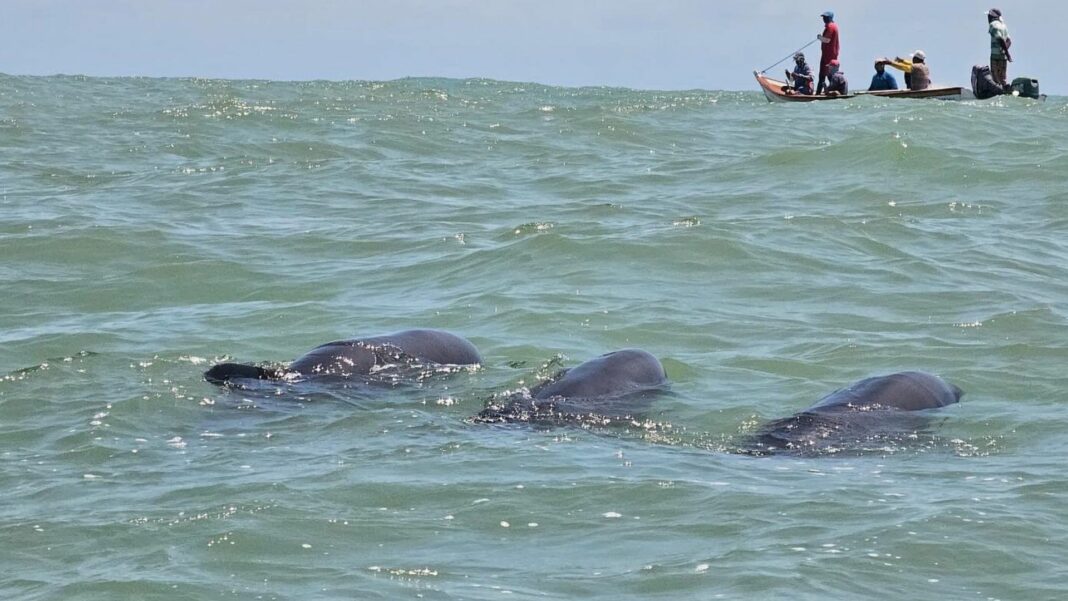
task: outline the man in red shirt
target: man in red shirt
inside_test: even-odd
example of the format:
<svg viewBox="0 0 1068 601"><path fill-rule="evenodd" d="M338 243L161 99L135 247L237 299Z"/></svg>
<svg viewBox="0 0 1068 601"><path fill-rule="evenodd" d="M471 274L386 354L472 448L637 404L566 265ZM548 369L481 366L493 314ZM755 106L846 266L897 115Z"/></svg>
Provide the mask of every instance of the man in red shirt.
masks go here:
<svg viewBox="0 0 1068 601"><path fill-rule="evenodd" d="M816 94L822 94L829 74L829 65L832 60L837 60L839 55L839 30L837 25L834 21L834 13L831 11L826 11L820 15L825 23L825 27L822 33L816 36L822 43L819 76L818 84Z"/></svg>

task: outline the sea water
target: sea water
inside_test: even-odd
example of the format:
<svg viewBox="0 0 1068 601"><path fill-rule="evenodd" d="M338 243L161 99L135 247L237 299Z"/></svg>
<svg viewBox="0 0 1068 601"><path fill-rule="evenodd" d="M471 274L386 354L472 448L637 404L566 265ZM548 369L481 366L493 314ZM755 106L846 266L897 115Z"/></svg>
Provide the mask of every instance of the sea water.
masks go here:
<svg viewBox="0 0 1068 601"><path fill-rule="evenodd" d="M919 101L865 98L805 105L769 105L759 91L581 89L483 80L410 79L390 82L298 82L0 76L0 598L41 600L190 599L1062 599L1068 596L1068 236L1068 100ZM880 448L807 457L751 457L732 452L761 421L789 415L856 379L910 369L934 372L966 391L962 403L937 413L929 430ZM442 328L468 337L485 355L482 368L373 392L344 386L250 394L206 384L201 373L216 360L286 362L321 342L416 327ZM491 426L468 421L493 395L528 387L560 368L627 346L646 349L662 359L673 386L643 419L616 426Z"/></svg>

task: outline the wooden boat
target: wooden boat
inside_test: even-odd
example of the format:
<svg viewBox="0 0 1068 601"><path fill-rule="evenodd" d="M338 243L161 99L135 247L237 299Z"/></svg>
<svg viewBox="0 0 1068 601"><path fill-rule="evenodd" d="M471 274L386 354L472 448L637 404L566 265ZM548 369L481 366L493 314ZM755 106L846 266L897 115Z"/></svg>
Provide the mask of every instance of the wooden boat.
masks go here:
<svg viewBox="0 0 1068 601"><path fill-rule="evenodd" d="M783 88L788 85L786 82L770 78L766 74L754 71L754 75L762 89L769 102L808 102L826 100L835 100L852 98L854 95L838 96L816 95L787 94L783 92Z"/></svg>
<svg viewBox="0 0 1068 601"><path fill-rule="evenodd" d="M931 98L943 100L961 100L963 95L964 89L958 86L954 87L929 87L923 90L907 90L857 91L856 95L862 95L893 98L905 98L918 99Z"/></svg>
<svg viewBox="0 0 1068 601"><path fill-rule="evenodd" d="M858 91L845 96L809 95L786 95L782 90L788 83L768 77L765 73L753 72L765 95L770 102L805 102L854 98L861 95L891 98L904 98L917 99L932 98L946 100L961 100L963 93L963 87L930 87L924 90L910 90Z"/></svg>

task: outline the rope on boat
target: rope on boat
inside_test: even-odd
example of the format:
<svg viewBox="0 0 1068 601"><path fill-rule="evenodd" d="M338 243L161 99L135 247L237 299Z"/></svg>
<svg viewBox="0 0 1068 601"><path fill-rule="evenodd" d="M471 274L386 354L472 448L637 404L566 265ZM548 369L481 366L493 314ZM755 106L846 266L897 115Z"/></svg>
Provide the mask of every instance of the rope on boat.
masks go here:
<svg viewBox="0 0 1068 601"><path fill-rule="evenodd" d="M764 69L759 72L762 74L768 70L780 64L793 56L797 53L803 50L817 41L819 39L814 39L805 45L792 52L775 63Z"/></svg>

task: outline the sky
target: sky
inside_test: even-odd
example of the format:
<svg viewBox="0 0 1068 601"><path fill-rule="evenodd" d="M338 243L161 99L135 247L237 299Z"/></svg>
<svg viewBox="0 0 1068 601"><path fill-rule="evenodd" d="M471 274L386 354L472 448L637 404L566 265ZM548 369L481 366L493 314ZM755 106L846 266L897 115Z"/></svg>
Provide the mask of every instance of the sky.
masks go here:
<svg viewBox="0 0 1068 601"><path fill-rule="evenodd" d="M969 85L971 65L988 62L989 42L985 13L994 1L1003 12L1014 43L1009 75L1039 78L1043 93L1068 95L1068 35L1068 2L1062 0L929 0L925 2L767 0L0 0L0 72L23 75L80 74L96 76L139 76L298 80L386 80L408 77L486 78L570 86L619 86L644 89L702 89L757 90L751 71L764 69L813 39L822 30L821 11L834 10L841 30L842 65L854 88L867 87L876 56L905 55L923 48L936 84ZM805 50L811 62L816 62L819 50L815 43ZM785 62L771 72L781 74Z"/></svg>

